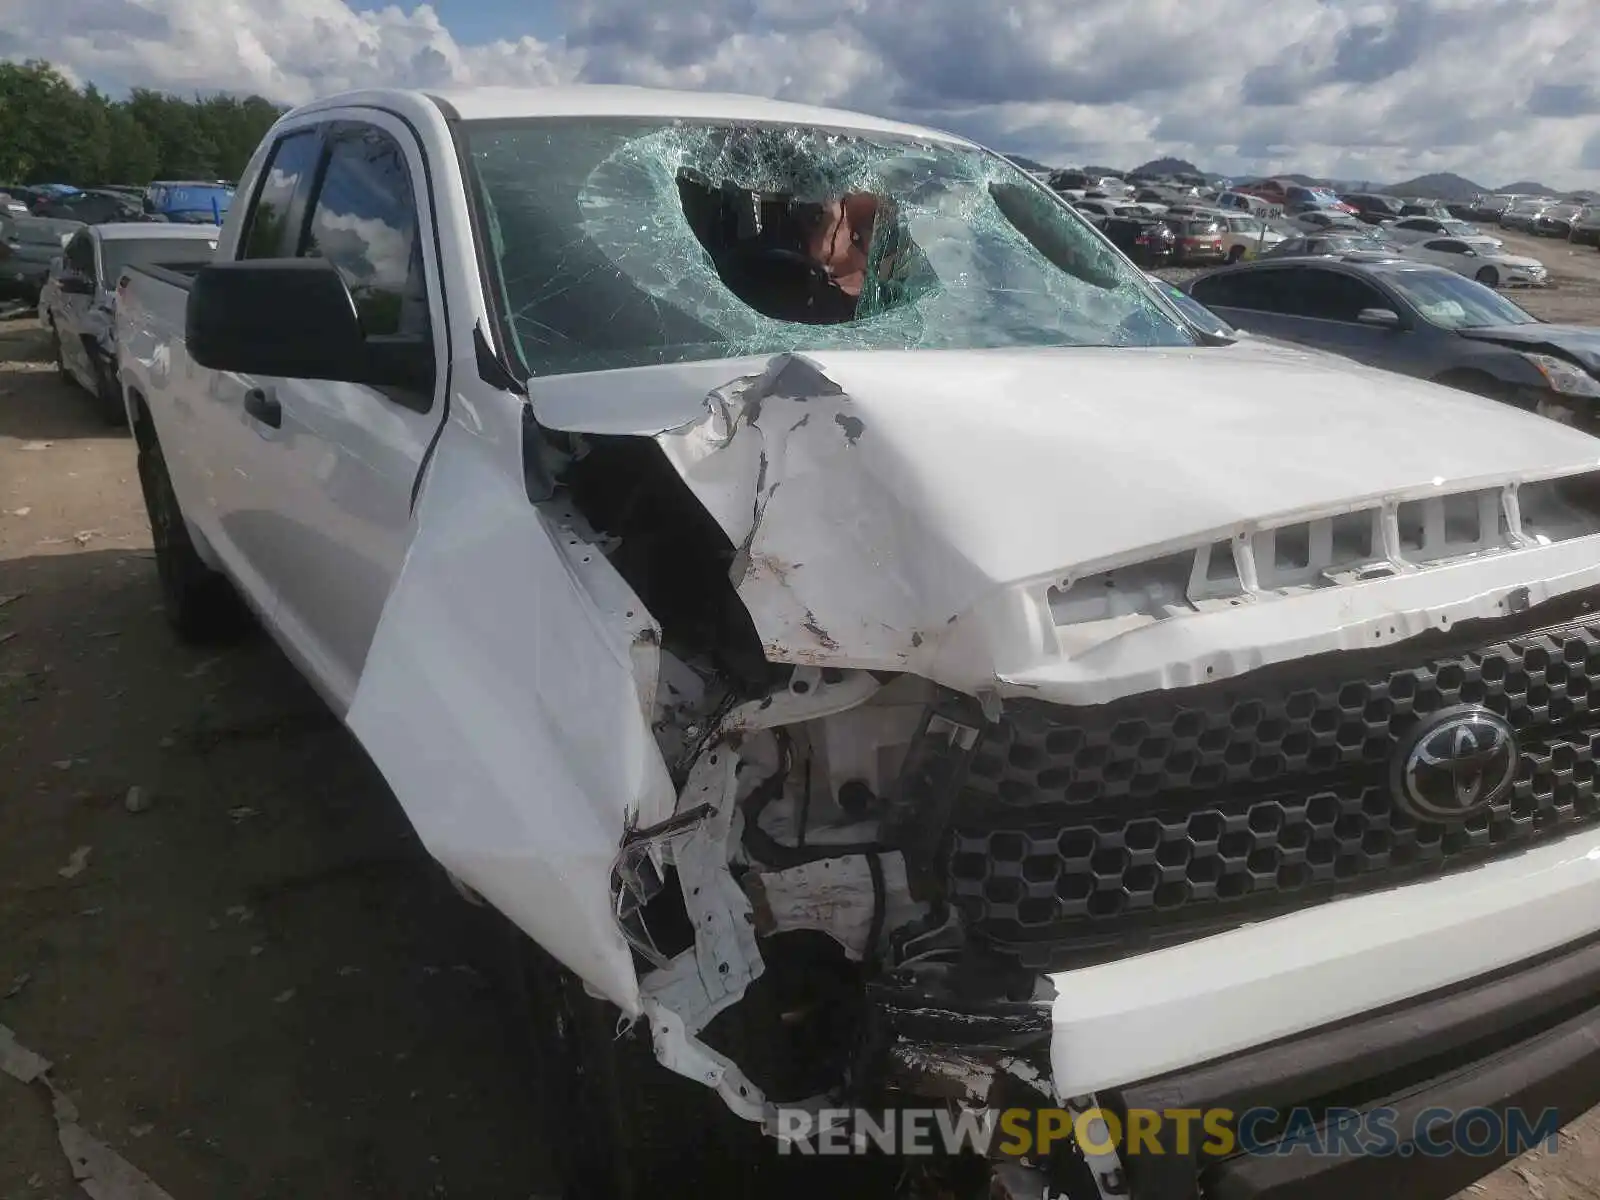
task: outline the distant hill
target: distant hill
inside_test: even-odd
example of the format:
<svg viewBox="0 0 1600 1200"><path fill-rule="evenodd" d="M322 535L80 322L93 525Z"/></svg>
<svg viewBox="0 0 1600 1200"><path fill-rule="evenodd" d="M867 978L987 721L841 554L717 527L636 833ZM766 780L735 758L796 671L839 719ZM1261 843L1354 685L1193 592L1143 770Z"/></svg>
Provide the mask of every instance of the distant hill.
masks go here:
<svg viewBox="0 0 1600 1200"><path fill-rule="evenodd" d="M1162 157L1146 163L1134 169L1129 174L1142 175L1154 177L1166 177L1182 175L1204 175L1192 162L1171 157Z"/></svg>
<svg viewBox="0 0 1600 1200"><path fill-rule="evenodd" d="M1516 193L1530 195L1537 195L1556 196L1561 194L1554 189L1540 183L1531 181L1517 181L1495 190L1504 193Z"/></svg>
<svg viewBox="0 0 1600 1200"><path fill-rule="evenodd" d="M1467 202L1477 195L1489 192L1489 188L1453 173L1433 173L1391 185L1384 190L1396 196L1443 200L1449 202Z"/></svg>
<svg viewBox="0 0 1600 1200"><path fill-rule="evenodd" d="M1007 154L1003 156L1020 168L1026 171L1045 171L1050 169L1046 165L1025 156L1016 154Z"/></svg>

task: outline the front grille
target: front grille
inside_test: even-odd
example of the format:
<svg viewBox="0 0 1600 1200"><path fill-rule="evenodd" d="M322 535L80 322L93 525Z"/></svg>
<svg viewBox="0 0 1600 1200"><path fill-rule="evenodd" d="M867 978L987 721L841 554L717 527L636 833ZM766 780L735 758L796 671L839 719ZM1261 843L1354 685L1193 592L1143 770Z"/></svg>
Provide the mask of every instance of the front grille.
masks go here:
<svg viewBox="0 0 1600 1200"><path fill-rule="evenodd" d="M1409 662L1366 650L1258 672L1227 683L1153 694L1087 710L1019 703L983 731L951 808L947 887L974 934L1039 969L1120 948L1197 936L1277 909L1446 870L1600 818L1595 762L1600 755L1600 619L1588 619L1475 646L1411 652ZM1462 703L1483 705L1507 718L1518 734L1521 756L1515 787L1489 810L1462 824L1419 822L1394 806L1389 776L1395 744L1432 711ZM957 754L958 747L931 740L936 754Z"/></svg>

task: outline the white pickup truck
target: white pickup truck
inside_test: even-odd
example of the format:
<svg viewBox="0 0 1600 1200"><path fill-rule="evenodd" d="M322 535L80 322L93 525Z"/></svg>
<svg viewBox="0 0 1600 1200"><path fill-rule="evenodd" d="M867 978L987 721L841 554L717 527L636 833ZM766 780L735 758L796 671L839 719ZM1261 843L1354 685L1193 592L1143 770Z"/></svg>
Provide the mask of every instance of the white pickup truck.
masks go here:
<svg viewBox="0 0 1600 1200"><path fill-rule="evenodd" d="M761 1125L792 1150L882 1107L1119 1114L1203 1110L1233 1134L1206 1143L1165 1122L1150 1146L1092 1123L1052 1153L993 1153L992 1194L1169 1197L1444 1196L1491 1168L1508 1146L1462 1150L1461 1111L1514 1125L1517 1110L1575 1117L1600 1096L1600 440L1485 399L1195 325L1062 200L999 157L954 136L859 116L746 98L599 88L343 94L284 116L250 162L208 267L131 269L117 318L120 371L169 616L185 637L225 635L247 604L371 754L433 856L513 934L528 1031L572 1197L745 1194L701 1178ZM1385 1147L1345 1137L1352 1114L1394 1127Z"/></svg>

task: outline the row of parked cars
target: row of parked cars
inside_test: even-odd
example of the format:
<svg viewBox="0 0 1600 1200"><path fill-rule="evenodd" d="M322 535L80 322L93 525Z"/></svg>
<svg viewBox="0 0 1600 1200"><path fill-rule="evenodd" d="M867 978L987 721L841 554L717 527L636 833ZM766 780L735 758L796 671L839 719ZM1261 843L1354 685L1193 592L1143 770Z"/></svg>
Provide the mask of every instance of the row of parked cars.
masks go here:
<svg viewBox="0 0 1600 1200"><path fill-rule="evenodd" d="M227 212L233 197L233 185L227 181L157 181L147 186L113 185L82 189L59 184L0 186L0 298L35 303L49 274L51 262L61 255L64 246L82 229L112 223L169 224L215 227Z"/></svg>
<svg viewBox="0 0 1600 1200"><path fill-rule="evenodd" d="M1324 189L1296 188L1301 194L1289 200L1287 209L1245 192L1136 188L1105 178L1078 197L1067 191L1073 205L1141 266L1228 264L1246 259L1365 253L1430 262L1492 287L1547 284L1548 270L1536 259L1507 252L1504 242L1439 206L1412 204L1404 215L1390 215L1375 196L1338 197Z"/></svg>

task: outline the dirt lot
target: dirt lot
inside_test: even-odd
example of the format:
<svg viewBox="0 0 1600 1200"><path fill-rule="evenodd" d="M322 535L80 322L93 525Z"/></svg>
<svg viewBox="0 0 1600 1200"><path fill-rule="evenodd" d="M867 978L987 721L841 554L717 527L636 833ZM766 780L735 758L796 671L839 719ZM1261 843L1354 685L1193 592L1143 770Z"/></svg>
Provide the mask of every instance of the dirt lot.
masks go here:
<svg viewBox="0 0 1600 1200"><path fill-rule="evenodd" d="M0 1022L56 1066L50 1078L79 1109L81 1126L149 1174L171 1197L477 1197L516 1200L554 1191L496 1008L468 947L477 927L425 858L372 767L264 637L217 656L180 648L161 619L130 440L99 425L87 400L41 364L20 362L43 348L30 320L0 324ZM60 1146L47 1090L0 1075L0 1199L80 1197ZM1600 1119L1590 1113L1554 1157L1530 1156L1472 1190L1474 1195L1541 1200L1600 1196ZM1600 254L1537 243L1559 285L1526 301L1540 315L1600 322Z"/></svg>

